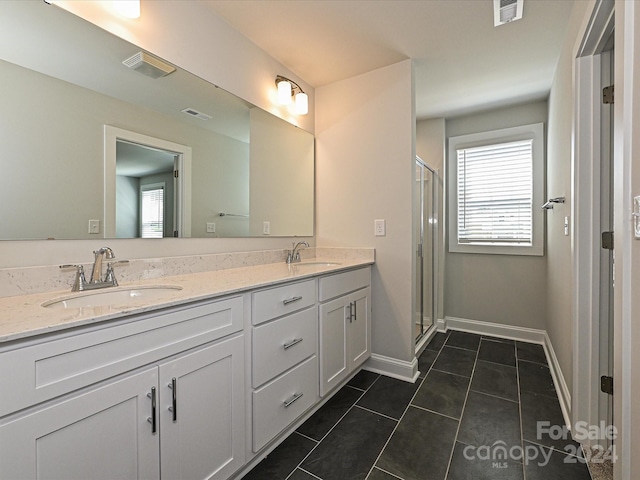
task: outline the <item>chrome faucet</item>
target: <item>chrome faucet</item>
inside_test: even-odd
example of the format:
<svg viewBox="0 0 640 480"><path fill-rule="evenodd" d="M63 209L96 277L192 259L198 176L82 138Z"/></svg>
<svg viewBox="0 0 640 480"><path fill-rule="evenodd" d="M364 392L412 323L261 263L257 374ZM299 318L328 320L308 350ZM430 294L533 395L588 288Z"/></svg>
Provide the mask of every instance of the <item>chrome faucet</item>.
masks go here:
<svg viewBox="0 0 640 480"><path fill-rule="evenodd" d="M103 247L98 250L94 251L93 252L95 256L90 283L95 285L96 284L103 283L107 280L105 275L105 280L102 280L102 266L103 258L110 260L115 258L114 253L111 248L107 247Z"/></svg>
<svg viewBox="0 0 640 480"><path fill-rule="evenodd" d="M73 292L119 286L118 285L113 268L114 265L128 263L127 260L116 262L108 262L106 272L103 280L102 275L102 267L103 259L111 260L116 257L112 249L108 247L103 247L93 252L95 256L94 263L90 280L88 282L86 279L83 265L61 265L60 268L63 269L76 268L76 274L75 281L72 290Z"/></svg>
<svg viewBox="0 0 640 480"><path fill-rule="evenodd" d="M287 264L296 263L301 261L299 249L303 246L308 248L309 244L305 241L301 241L295 244L290 252L288 252L286 262Z"/></svg>

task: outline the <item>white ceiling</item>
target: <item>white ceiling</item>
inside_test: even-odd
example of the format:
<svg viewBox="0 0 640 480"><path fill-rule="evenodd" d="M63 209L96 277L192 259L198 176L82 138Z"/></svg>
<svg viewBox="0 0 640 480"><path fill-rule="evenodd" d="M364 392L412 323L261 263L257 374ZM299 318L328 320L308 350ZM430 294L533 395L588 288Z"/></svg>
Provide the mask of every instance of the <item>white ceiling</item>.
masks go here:
<svg viewBox="0 0 640 480"><path fill-rule="evenodd" d="M410 58L415 60L416 84L416 114L418 118L447 117L526 101L546 98L549 92L574 0L524 0L524 19L498 27L493 27L493 0L202 0L215 12L269 54L313 87L317 87L357 75Z"/></svg>

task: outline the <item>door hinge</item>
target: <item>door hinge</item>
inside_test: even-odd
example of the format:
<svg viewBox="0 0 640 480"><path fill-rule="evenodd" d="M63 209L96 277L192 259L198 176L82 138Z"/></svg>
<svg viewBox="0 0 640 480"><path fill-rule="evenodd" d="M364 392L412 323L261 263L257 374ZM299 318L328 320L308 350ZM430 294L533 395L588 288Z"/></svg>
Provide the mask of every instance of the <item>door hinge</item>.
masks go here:
<svg viewBox="0 0 640 480"><path fill-rule="evenodd" d="M614 104L614 87L612 84L611 86L605 87L602 92L602 98L603 104Z"/></svg>
<svg viewBox="0 0 640 480"><path fill-rule="evenodd" d="M174 170L174 178L179 178L179 172L178 170Z"/></svg>
<svg viewBox="0 0 640 480"><path fill-rule="evenodd" d="M601 376L600 387L601 391L608 394L612 395L613 393L613 377L607 376Z"/></svg>
<svg viewBox="0 0 640 480"><path fill-rule="evenodd" d="M610 231L604 231L606 232L602 232L601 243L601 247L604 249L613 250L614 248L614 232Z"/></svg>

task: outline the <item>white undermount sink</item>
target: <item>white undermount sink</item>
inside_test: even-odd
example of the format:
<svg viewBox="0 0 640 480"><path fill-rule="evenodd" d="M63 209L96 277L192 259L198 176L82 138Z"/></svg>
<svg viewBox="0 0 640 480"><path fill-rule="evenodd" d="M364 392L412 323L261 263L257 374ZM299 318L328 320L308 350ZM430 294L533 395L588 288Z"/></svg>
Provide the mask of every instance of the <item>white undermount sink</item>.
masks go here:
<svg viewBox="0 0 640 480"><path fill-rule="evenodd" d="M338 266L342 264L336 262L332 262L307 261L299 263L292 263L291 265L295 267L304 267L308 266L321 267Z"/></svg>
<svg viewBox="0 0 640 480"><path fill-rule="evenodd" d="M75 294L51 300L43 303L42 306L46 308L86 308L112 306L114 305L123 306L132 303L160 300L168 294L173 293L183 289L179 286L169 285L142 285L133 287L114 287L98 290L79 292Z"/></svg>

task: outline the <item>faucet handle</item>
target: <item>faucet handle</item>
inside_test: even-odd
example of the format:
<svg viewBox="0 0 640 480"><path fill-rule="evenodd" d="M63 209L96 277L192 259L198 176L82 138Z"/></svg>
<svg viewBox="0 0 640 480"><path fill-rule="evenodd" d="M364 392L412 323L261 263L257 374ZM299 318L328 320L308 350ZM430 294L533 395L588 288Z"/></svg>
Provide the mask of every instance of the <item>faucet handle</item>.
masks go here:
<svg viewBox="0 0 640 480"><path fill-rule="evenodd" d="M66 264L64 265L60 265L59 269L65 270L72 269L76 269L76 274L74 284L72 288L72 292L83 291L86 285L86 280L84 271L84 267L82 265Z"/></svg>
<svg viewBox="0 0 640 480"><path fill-rule="evenodd" d="M114 286L118 286L118 284L113 267L117 265L122 265L130 263L128 260L120 260L115 262L108 262L104 280L105 283L109 283Z"/></svg>

